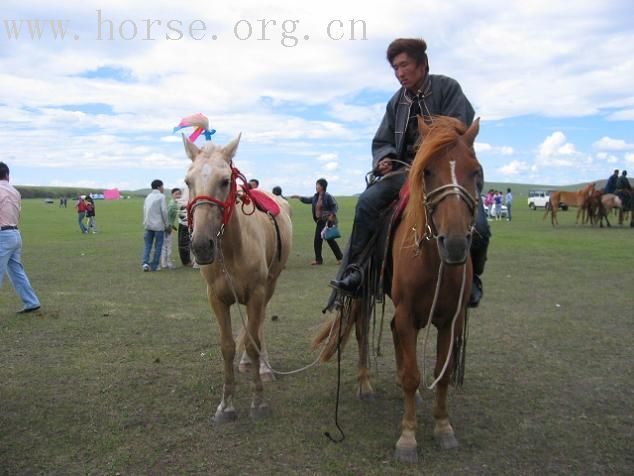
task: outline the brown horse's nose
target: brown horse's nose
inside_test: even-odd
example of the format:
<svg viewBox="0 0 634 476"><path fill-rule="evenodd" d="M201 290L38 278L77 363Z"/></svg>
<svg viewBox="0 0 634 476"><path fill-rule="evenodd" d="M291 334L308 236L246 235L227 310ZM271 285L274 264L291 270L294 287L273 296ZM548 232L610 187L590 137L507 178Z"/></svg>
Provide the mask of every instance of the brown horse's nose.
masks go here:
<svg viewBox="0 0 634 476"><path fill-rule="evenodd" d="M438 251L443 262L449 265L457 265L465 263L469 255L471 242L471 233L463 236L459 235L449 235L439 234L437 240Z"/></svg>

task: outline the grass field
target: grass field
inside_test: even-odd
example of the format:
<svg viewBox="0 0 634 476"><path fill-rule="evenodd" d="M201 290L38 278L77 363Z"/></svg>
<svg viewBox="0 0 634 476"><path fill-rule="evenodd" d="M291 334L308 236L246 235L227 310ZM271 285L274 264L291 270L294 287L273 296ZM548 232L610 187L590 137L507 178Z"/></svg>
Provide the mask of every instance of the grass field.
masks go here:
<svg viewBox="0 0 634 476"><path fill-rule="evenodd" d="M218 330L206 302L203 281L196 270L182 268L154 273L141 273L142 231L142 199L97 203L98 235L81 235L72 208L62 209L38 200L24 200L21 226L25 268L43 304L41 313L16 316L21 305L7 279L0 291L0 474L364 474L632 474L634 467L632 448L634 421L633 362L633 228L602 229L574 225L574 211L560 213L558 230L542 219L542 212L529 212L523 199L516 202L513 222L491 222L493 237L484 281L485 297L479 309L472 311L465 386L450 390L450 412L461 448L442 453L432 441L431 393L424 392L425 408L419 412L419 465L410 467L391 461L402 409L399 387L395 386L392 344L387 324L382 339L383 356L375 358L373 382L380 398L372 404L355 400L356 348L351 345L343 355L340 423L347 437L338 445L324 438L325 431L338 435L334 423L336 364L323 365L265 386L274 414L268 419L254 422L248 418L249 377L239 374L236 405L240 420L217 428L211 421L220 398L222 375ZM329 292L327 282L335 273L334 257L325 246L323 267L311 266L313 226L309 207L294 202L294 249L267 314L280 316L265 326L273 367L286 370L297 368L315 359L308 342L324 318L320 311ZM348 235L355 199L339 198L344 240Z"/></svg>

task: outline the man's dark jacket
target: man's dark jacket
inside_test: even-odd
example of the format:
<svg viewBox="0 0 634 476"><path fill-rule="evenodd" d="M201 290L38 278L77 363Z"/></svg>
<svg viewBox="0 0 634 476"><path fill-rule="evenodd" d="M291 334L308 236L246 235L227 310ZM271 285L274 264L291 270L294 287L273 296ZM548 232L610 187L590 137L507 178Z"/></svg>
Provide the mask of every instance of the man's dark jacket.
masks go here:
<svg viewBox="0 0 634 476"><path fill-rule="evenodd" d="M388 156L394 158L405 161L405 136L413 100L419 100L420 108L424 116L439 115L454 117L462 121L465 125L470 126L474 118L474 109L464 94L458 82L452 78L442 75L427 75L421 92L416 98L412 98L403 87L396 92L387 104L384 116L372 142L373 168L375 168L380 160Z"/></svg>

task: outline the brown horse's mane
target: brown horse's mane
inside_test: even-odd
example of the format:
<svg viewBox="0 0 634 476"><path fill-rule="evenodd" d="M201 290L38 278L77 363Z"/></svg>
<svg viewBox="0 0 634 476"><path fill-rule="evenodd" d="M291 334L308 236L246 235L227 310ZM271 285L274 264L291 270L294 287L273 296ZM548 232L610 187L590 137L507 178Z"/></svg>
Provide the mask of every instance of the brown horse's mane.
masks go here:
<svg viewBox="0 0 634 476"><path fill-rule="evenodd" d="M404 214L404 219L408 228L415 227L418 233L422 234L426 225L424 198L425 191L424 184L424 171L433 157L443 149L447 149L458 140L468 130L463 123L455 118L444 116L434 116L431 124L424 127L426 131L421 131L421 142L408 176L410 198Z"/></svg>

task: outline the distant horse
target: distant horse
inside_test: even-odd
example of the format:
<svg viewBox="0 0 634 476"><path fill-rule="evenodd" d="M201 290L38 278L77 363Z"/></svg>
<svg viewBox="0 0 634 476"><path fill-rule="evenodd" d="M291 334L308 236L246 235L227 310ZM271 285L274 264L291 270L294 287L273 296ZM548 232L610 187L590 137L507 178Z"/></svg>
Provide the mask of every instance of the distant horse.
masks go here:
<svg viewBox="0 0 634 476"><path fill-rule="evenodd" d="M477 119L468 130L458 119L435 117L430 127L419 117L419 130L423 139L409 174L410 197L402 219L396 227L391 247L393 270L393 279L389 293L396 308L391 325L396 354L397 378L403 389L405 411L401 424L401 434L396 444L395 459L408 462L417 462L416 425L416 397L421 378L417 361L417 339L420 329L432 324L438 329L435 374L437 386L433 414L435 420L434 435L443 449L459 446L447 412L447 389L454 366L460 362L466 316L466 309L472 281L470 250L476 212L479 205L478 191L482 183L481 167L476 158L473 145L480 126ZM365 398L373 396L365 355L368 336L368 317L361 299L354 298L348 317L341 308L336 319L326 325L315 339L315 343L328 342L321 357L327 359L335 352L339 335L345 340L355 322L360 356L358 369L359 397Z"/></svg>
<svg viewBox="0 0 634 476"><path fill-rule="evenodd" d="M235 343L232 331L230 306L237 302L246 305L247 320L245 341L246 351L256 369L260 368L263 348L261 338L266 306L274 293L276 282L287 261L291 249L292 231L289 205L285 200L265 193L279 213L276 217L255 209L252 193L244 187L239 191L237 180L247 181L232 163L239 141L239 136L224 147L209 143L201 149L183 135L186 154L192 161L186 176L189 193L188 214L192 231L191 248L207 284L207 297L220 328L221 348L224 364L224 382L222 399L217 409L214 420L220 423L233 420L237 417L233 404ZM263 395L263 385L260 372L253 371L254 390L250 414L255 418L267 415L270 411Z"/></svg>
<svg viewBox="0 0 634 476"><path fill-rule="evenodd" d="M621 190L617 192L617 193L622 202L622 206L619 211L619 225L623 225L629 211L630 215L630 226L634 227L634 190Z"/></svg>
<svg viewBox="0 0 634 476"><path fill-rule="evenodd" d="M586 206L587 216L584 220L585 224L588 220L593 227L598 222L603 229L603 222L605 221L608 227L612 227L609 221L609 213L614 203L613 197L606 197L601 190L594 190L587 200ZM605 206L608 204L609 208Z"/></svg>
<svg viewBox="0 0 634 476"><path fill-rule="evenodd" d="M580 218L583 224L582 216L585 212L587 208L588 200L595 189L595 183L591 183L581 189L574 192L562 191L554 191L550 193L550 206L547 206L544 216L544 220L550 211L551 215L551 222L554 227L558 223L557 217L557 212L561 203L565 203L570 206L577 207L576 225L580 223Z"/></svg>

